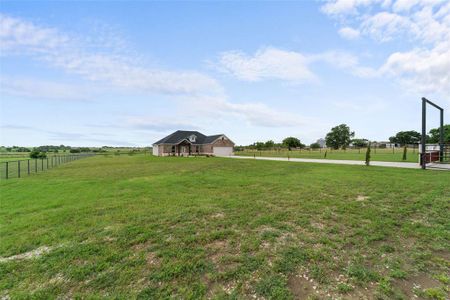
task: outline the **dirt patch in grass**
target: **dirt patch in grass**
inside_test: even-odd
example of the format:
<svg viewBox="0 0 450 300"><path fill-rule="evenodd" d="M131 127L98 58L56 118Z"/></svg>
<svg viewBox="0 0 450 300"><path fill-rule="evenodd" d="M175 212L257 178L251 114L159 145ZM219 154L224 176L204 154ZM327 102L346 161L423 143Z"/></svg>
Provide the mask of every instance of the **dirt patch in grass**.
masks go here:
<svg viewBox="0 0 450 300"><path fill-rule="evenodd" d="M225 216L225 214L221 212L217 213L210 216L214 219L223 219Z"/></svg>
<svg viewBox="0 0 450 300"><path fill-rule="evenodd" d="M54 247L44 246L39 247L39 248L23 253L7 257L0 257L0 263L6 262L14 260L32 259L37 258L43 255L48 253L54 249Z"/></svg>
<svg viewBox="0 0 450 300"><path fill-rule="evenodd" d="M409 300L416 297L415 291L420 291L426 289L439 287L441 285L440 282L424 274L414 276L410 278L395 280L392 285L400 290L406 295Z"/></svg>
<svg viewBox="0 0 450 300"><path fill-rule="evenodd" d="M290 276L288 279L288 287L290 291L291 291L294 297L294 299L309 299L307 298L314 295L318 296L317 286L313 283L311 279L308 278L304 275L297 274L297 275Z"/></svg>
<svg viewBox="0 0 450 300"><path fill-rule="evenodd" d="M370 198L367 196L362 195L358 195L356 199L356 201L364 201Z"/></svg>
<svg viewBox="0 0 450 300"><path fill-rule="evenodd" d="M150 241L146 241L146 242L135 244L130 248L134 251L132 252L138 252L143 251L147 249L151 246L151 242Z"/></svg>

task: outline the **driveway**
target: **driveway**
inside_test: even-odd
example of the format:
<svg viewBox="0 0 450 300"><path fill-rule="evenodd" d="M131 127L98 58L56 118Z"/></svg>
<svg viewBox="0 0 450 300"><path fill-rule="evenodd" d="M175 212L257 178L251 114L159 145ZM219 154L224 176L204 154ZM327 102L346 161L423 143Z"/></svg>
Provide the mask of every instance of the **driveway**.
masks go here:
<svg viewBox="0 0 450 300"><path fill-rule="evenodd" d="M251 159L262 160L285 161L297 162L316 163L333 164L354 165L365 165L365 161L347 160L341 160L319 159L292 158L276 157L263 157L241 156L229 156L230 158L241 159ZM420 165L418 163L402 162L395 162L375 161L371 161L369 165L373 166L392 167L399 168L420 169Z"/></svg>

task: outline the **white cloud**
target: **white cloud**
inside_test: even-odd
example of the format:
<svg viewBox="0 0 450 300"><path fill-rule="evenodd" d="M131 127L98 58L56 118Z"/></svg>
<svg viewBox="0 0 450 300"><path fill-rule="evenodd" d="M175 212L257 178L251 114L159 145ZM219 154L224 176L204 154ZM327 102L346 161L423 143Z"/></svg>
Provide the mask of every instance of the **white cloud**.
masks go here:
<svg viewBox="0 0 450 300"><path fill-rule="evenodd" d="M136 129L146 130L158 132L164 132L176 130L180 129L191 130L197 130L200 128L197 126L199 125L184 121L179 121L180 117L173 115L170 119L166 118L145 117L141 116L130 116L125 119L125 123L129 126Z"/></svg>
<svg viewBox="0 0 450 300"><path fill-rule="evenodd" d="M304 125L306 121L303 117L286 111L274 109L260 102L249 102L239 103L233 102L222 96L204 96L206 97L183 98L183 103L190 103L184 108L183 113L194 118L200 115L212 121L215 121L219 119L224 119L229 122L235 122L235 118L230 118L230 116L243 120L252 126L271 127L291 127Z"/></svg>
<svg viewBox="0 0 450 300"><path fill-rule="evenodd" d="M359 30L349 27L342 27L338 32L342 37L349 40L353 40L359 38L360 34Z"/></svg>
<svg viewBox="0 0 450 300"><path fill-rule="evenodd" d="M404 33L413 34L417 34L418 29L415 23L411 22L409 18L393 13L385 12L381 12L367 18L361 25L361 30L363 34L368 35L377 40L383 42L391 40L395 35L399 35Z"/></svg>
<svg viewBox="0 0 450 300"><path fill-rule="evenodd" d="M353 0L349 1L333 0L322 6L322 11L334 17L340 17L339 22L360 32L360 36L366 36L380 42L388 42L392 40L402 40L405 45L409 42L414 45L414 49L396 51L390 54L382 65L375 71L367 70L369 75L388 76L396 79L409 91L425 93L436 93L447 98L450 90L449 70L450 52L450 2L438 0L399 0L392 3L377 1L361 1ZM365 71L359 74L364 75Z"/></svg>
<svg viewBox="0 0 450 300"><path fill-rule="evenodd" d="M310 62L325 62L334 67L345 70L345 71L360 77L372 77L376 75L377 71L371 68L361 66L360 62L358 57L352 54L346 52L340 51L329 51L327 52L321 53L309 56Z"/></svg>
<svg viewBox="0 0 450 300"><path fill-rule="evenodd" d="M358 8L362 7L366 7L371 5L375 3L379 3L384 6L390 5L391 0L329 0L320 8L323 12L329 15L349 15L358 13Z"/></svg>
<svg viewBox="0 0 450 300"><path fill-rule="evenodd" d="M430 92L441 93L446 95L450 94L450 51L448 46L440 45L430 50L424 49L416 49L406 52L398 52L391 54L384 65L380 69L380 73L400 78L401 82L408 88L424 93Z"/></svg>
<svg viewBox="0 0 450 300"><path fill-rule="evenodd" d="M36 79L37 78L15 78L0 76L0 93L5 95L5 94L22 97L55 100L89 100L93 95L97 93L95 88L71 84L61 83L53 81Z"/></svg>
<svg viewBox="0 0 450 300"><path fill-rule="evenodd" d="M144 67L141 62L126 54L114 53L114 51L102 51L86 44L86 40L79 42L80 38L61 32L56 29L39 26L24 20L0 14L0 49L3 55L28 55L38 60L45 62L51 66L61 69L67 73L78 75L85 79L92 81L103 81L115 87L137 90L148 92L189 94L202 93L214 93L223 91L220 85L211 77L195 71L166 70Z"/></svg>
<svg viewBox="0 0 450 300"><path fill-rule="evenodd" d="M241 80L248 81L258 81L274 79L281 80L296 84L308 82L317 82L318 78L310 69L315 63L326 63L331 66L345 70L353 74L364 77L368 77L373 76L374 70L366 67L362 67L359 63L358 57L349 53L342 51L330 51L314 54L304 54L299 52L283 50L273 47L259 49L252 58L238 51L231 51L222 53L220 60L216 67L220 70L228 73Z"/></svg>
<svg viewBox="0 0 450 300"><path fill-rule="evenodd" d="M265 79L276 79L299 83L309 81L315 80L315 75L308 69L308 60L302 53L291 51L287 51L271 47L267 47L259 50L253 55L247 55L239 51L230 51L222 53L220 56L218 67L222 71L227 72L242 80L249 81L259 81Z"/></svg>

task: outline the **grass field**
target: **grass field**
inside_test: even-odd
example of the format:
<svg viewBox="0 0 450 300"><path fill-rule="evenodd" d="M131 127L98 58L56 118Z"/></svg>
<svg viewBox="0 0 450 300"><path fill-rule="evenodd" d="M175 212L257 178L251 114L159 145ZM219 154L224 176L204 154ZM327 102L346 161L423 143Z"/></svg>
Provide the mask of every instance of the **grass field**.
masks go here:
<svg viewBox="0 0 450 300"><path fill-rule="evenodd" d="M21 179L0 181L1 200L0 213L0 297L44 299L59 298L174 299L292 299L410 299L417 295L419 299L448 299L450 260L450 172L445 172L373 167L328 165L228 159L224 158L160 158L143 156L124 156L92 157L62 165L57 168Z"/></svg>
<svg viewBox="0 0 450 300"><path fill-rule="evenodd" d="M260 151L254 150L236 151L234 155L253 156L280 157L286 157L288 156L294 158L328 159L347 160L355 160L364 161L365 157L366 149L329 150L324 149L318 150L295 150L289 151L285 149L280 150L264 150ZM372 148L371 153L371 161L406 162L418 162L418 149L408 149L407 154L407 159L403 161L403 149L398 148L394 149L378 149ZM325 158L325 151L327 152Z"/></svg>

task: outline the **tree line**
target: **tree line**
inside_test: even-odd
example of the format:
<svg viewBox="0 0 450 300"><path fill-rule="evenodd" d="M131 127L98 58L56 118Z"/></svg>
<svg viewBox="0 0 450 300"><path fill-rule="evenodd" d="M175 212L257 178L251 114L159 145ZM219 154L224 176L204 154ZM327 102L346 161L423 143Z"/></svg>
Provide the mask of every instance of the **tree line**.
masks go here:
<svg viewBox="0 0 450 300"><path fill-rule="evenodd" d="M332 128L326 135L324 140L327 147L334 149L347 149L350 145L357 148L363 148L368 147L370 143L369 139L363 138L355 138L355 132L351 130L349 126L345 124L341 124ZM236 150L251 149L258 150L279 149L284 148L289 150L296 149L303 149L307 147L311 149L318 149L323 146L317 142L313 143L308 146L302 143L300 139L291 136L283 139L281 143L277 143L271 140L264 142L259 141L247 146L241 146ZM389 138L389 142L398 146L404 147L408 145L415 145L420 143L421 139L421 135L418 131L410 130L408 131L401 131ZM435 128L430 130L426 137L427 143L439 143L439 128ZM446 124L444 127L444 143L450 143L450 124Z"/></svg>

